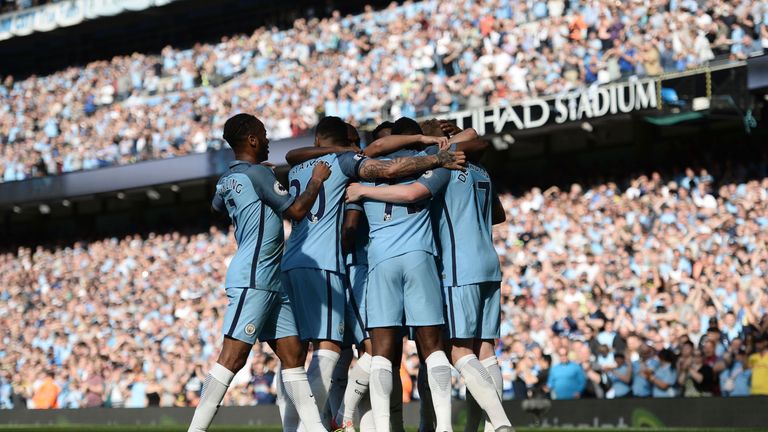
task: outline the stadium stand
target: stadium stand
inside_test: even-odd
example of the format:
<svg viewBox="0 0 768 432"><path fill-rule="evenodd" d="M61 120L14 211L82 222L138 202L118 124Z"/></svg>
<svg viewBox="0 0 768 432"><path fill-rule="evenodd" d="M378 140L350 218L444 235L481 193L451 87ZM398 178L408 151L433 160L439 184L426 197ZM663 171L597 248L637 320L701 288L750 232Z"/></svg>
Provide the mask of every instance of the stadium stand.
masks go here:
<svg viewBox="0 0 768 432"><path fill-rule="evenodd" d="M504 272L502 338L496 350L504 372L504 397L517 399L545 395L560 399L575 397L561 389L576 388L581 398L609 398L629 396L616 377L627 372L618 353L636 365L632 388L637 396L739 396L765 392L764 370L747 368L755 352L768 350L768 341L759 337L768 330L768 217L768 160L765 156L750 163L640 174L633 177L542 191L536 188L502 198L509 220L496 228L496 243ZM0 355L0 407L195 406L205 370L214 359L225 300L219 293L227 262L235 247L228 232L213 226L207 231L156 233L78 242L62 246L26 246L0 256L0 336L5 343ZM273 378L277 363L267 347L257 347L247 367L236 378L225 405L249 405L274 402ZM406 345L403 375L416 378L419 364L412 345ZM577 365L586 386L558 378L568 360ZM667 389L647 382L649 376L672 383ZM462 384L454 376L454 394L463 398ZM661 361L676 352L672 366ZM403 397L419 398L414 384L412 393Z"/></svg>
<svg viewBox="0 0 768 432"><path fill-rule="evenodd" d="M653 76L700 66L716 58L743 59L768 47L768 6L762 1L729 2L709 1L607 2L541 1L527 2L407 2L378 11L368 8L363 14L297 21L287 30L259 28L251 34L222 38L219 44L201 44L189 49L166 48L158 55L121 56L41 77L34 76L17 81L8 75L0 86L0 142L3 146L0 182L209 151L220 147L221 126L227 114L246 109L260 112L274 140L304 134L323 115L338 115L358 125L391 117L416 116L490 105L502 105L525 97L563 92L574 88L632 77Z"/></svg>
<svg viewBox="0 0 768 432"><path fill-rule="evenodd" d="M10 12L22 10L27 9L38 6L47 4L53 2L50 0L0 0L0 13Z"/></svg>

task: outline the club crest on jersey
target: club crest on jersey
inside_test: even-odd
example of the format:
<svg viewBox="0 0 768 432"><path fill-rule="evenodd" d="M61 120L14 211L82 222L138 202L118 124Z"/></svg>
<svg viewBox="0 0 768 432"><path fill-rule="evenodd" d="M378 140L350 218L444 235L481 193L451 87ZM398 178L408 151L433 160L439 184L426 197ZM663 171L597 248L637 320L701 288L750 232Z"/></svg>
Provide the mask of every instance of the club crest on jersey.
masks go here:
<svg viewBox="0 0 768 432"><path fill-rule="evenodd" d="M345 327L345 326L344 322L340 322L338 326L338 333L340 336L344 335Z"/></svg>
<svg viewBox="0 0 768 432"><path fill-rule="evenodd" d="M254 324L250 323L246 325L244 329L245 334L250 336L254 334L256 330L256 326Z"/></svg>
<svg viewBox="0 0 768 432"><path fill-rule="evenodd" d="M283 196L288 194L288 192L282 185L279 181L275 181L274 187L273 188L275 192L279 195L283 195Z"/></svg>

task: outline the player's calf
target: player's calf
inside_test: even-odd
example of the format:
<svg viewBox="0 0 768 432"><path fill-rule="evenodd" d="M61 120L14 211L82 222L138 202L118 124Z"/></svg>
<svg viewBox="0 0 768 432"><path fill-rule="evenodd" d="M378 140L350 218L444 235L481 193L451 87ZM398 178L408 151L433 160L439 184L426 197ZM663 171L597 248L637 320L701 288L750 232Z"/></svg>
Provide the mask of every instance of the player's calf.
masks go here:
<svg viewBox="0 0 768 432"><path fill-rule="evenodd" d="M397 340L399 327L383 327L370 330L372 345L373 357L371 363L370 386L370 396L376 430L386 432L390 430L390 401L393 388L393 380L392 359L395 352L394 344Z"/></svg>
<svg viewBox="0 0 768 432"><path fill-rule="evenodd" d="M332 375L327 405L328 413L334 420L338 411L343 408L343 401L348 382L348 378L350 366L353 356L352 348L348 347L343 349L337 362ZM337 422L336 425L341 424Z"/></svg>
<svg viewBox="0 0 768 432"><path fill-rule="evenodd" d="M442 349L443 343L441 326L416 327L416 335L417 341L423 352L427 369L427 378L431 392L432 400L435 412L436 432L452 431L451 416L451 368L447 357Z"/></svg>
<svg viewBox="0 0 768 432"><path fill-rule="evenodd" d="M340 357L341 346L338 342L327 340L323 340L314 342L315 349L307 373L311 389L316 403L322 414L325 414L325 409L332 383L332 377L336 364ZM321 415L324 424L330 424L330 411L327 416Z"/></svg>
<svg viewBox="0 0 768 432"><path fill-rule="evenodd" d="M319 432L327 430L321 421L319 411L310 387L306 372L303 365L307 354L297 335L270 341L269 343L283 365L281 376L285 393L289 402L295 407L305 431L310 432Z"/></svg>
<svg viewBox="0 0 768 432"><path fill-rule="evenodd" d="M366 339L358 348L360 355L355 366L349 372L347 382L348 384L345 390L343 402L336 414L336 421L337 425L344 425L353 421L356 412L361 401L368 393L372 357L370 354L372 350L370 339Z"/></svg>
<svg viewBox="0 0 768 432"><path fill-rule="evenodd" d="M235 374L243 367L252 348L252 344L226 337L224 340L223 347L218 359L204 381L200 401L195 411L192 421L188 430L192 432L207 431L218 409Z"/></svg>

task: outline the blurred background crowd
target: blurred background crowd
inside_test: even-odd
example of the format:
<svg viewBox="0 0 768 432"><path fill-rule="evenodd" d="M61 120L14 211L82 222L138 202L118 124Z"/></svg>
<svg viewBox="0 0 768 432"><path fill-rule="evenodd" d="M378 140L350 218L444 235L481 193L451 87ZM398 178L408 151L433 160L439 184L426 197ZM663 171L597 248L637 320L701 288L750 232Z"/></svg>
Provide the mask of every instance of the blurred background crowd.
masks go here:
<svg viewBox="0 0 768 432"><path fill-rule="evenodd" d="M627 178L541 190L537 188L501 197L509 219L495 228L495 242L503 268L501 334L497 352L503 371L505 398L582 398L739 396L768 392L768 161L765 157L748 165L715 165L674 172L637 174ZM52 246L24 247L0 257L0 408L194 406L198 400L204 374L217 356L226 301L221 285L235 246L231 233L213 226L208 231L159 233ZM267 347L257 346L225 397L225 405L249 405L275 402L276 360ZM401 372L405 401L418 398L415 382L419 367L413 344L406 341ZM455 396L462 398L465 391L457 375L454 379Z"/></svg>
<svg viewBox="0 0 768 432"><path fill-rule="evenodd" d="M47 4L58 0L0 0L0 13L13 12Z"/></svg>
<svg viewBox="0 0 768 432"><path fill-rule="evenodd" d="M379 12L368 8L360 15L298 19L291 29L259 28L251 34L220 38L220 43L200 43L186 50L168 46L158 54L135 54L66 69L48 76L19 79L0 75L0 181L10 181L219 149L222 124L230 113L244 110L260 113L273 140L305 134L322 115L337 115L358 126L400 116L412 117L490 105L506 105L524 98L564 92L577 88L627 78L659 75L698 67L718 58L738 60L762 52L768 45L768 3L764 0L639 0L619 2L610 0L440 1L394 3ZM2 1L2 10L29 7L37 1Z"/></svg>

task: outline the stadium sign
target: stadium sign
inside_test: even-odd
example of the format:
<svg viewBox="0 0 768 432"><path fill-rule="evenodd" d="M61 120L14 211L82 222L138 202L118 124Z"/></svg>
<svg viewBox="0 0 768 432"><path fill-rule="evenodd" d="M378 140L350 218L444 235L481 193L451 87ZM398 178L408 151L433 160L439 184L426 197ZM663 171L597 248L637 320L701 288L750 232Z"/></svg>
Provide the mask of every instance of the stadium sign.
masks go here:
<svg viewBox="0 0 768 432"><path fill-rule="evenodd" d="M462 111L441 116L455 121L460 128L473 127L481 135L492 134L537 128L552 124L560 124L597 118L604 116L655 108L658 106L656 81L652 79L645 79L597 87L591 87L548 98L531 99L514 106L485 108Z"/></svg>

